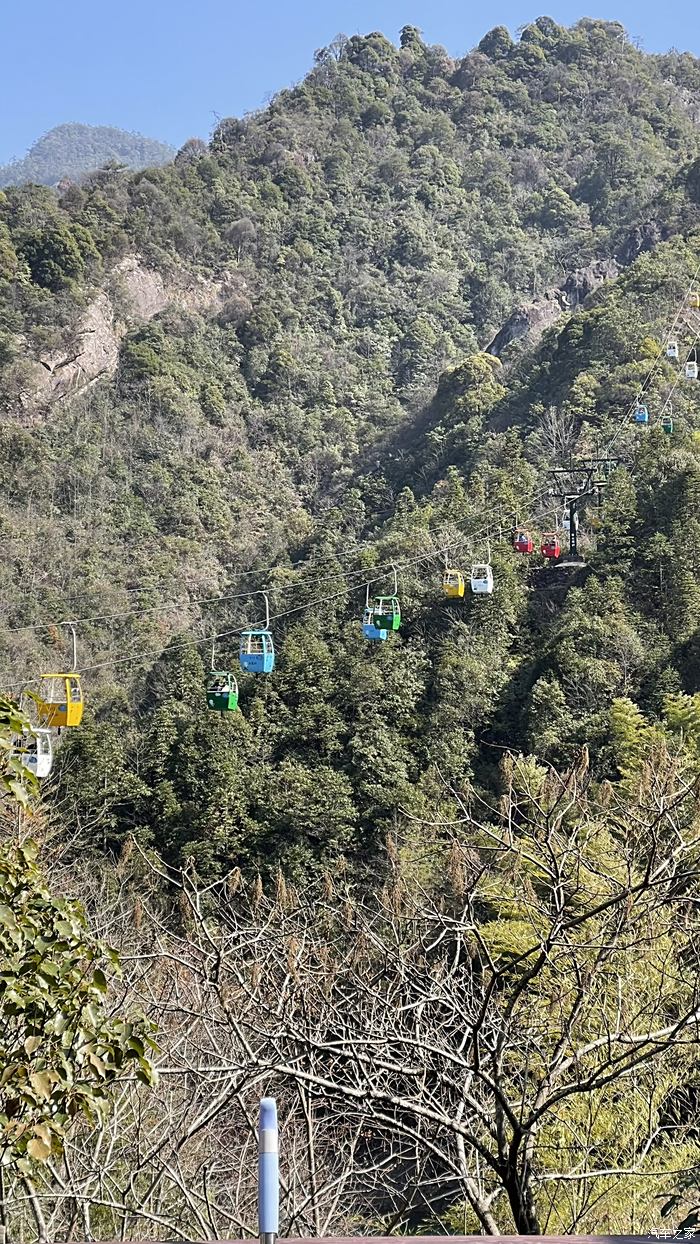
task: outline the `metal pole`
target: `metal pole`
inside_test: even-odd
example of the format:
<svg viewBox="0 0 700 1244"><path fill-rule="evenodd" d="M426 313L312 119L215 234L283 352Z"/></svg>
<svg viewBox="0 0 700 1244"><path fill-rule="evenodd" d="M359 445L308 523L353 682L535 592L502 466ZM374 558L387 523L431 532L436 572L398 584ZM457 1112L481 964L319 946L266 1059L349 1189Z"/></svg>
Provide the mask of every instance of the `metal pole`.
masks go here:
<svg viewBox="0 0 700 1244"><path fill-rule="evenodd" d="M76 629L77 623L68 623L72 634L72 662L71 671L77 671L77 642Z"/></svg>
<svg viewBox="0 0 700 1244"><path fill-rule="evenodd" d="M276 1244L279 1228L279 1179L277 1110L275 1098L263 1098L260 1103L259 1120L258 1195L259 1244Z"/></svg>
<svg viewBox="0 0 700 1244"><path fill-rule="evenodd" d="M572 497L569 502L569 538L570 554L576 557L578 552L577 547L576 512L576 498Z"/></svg>
<svg viewBox="0 0 700 1244"><path fill-rule="evenodd" d="M270 621L269 600L267 593L261 592L264 598L265 604L266 613L265 624L265 629L269 630L270 625Z"/></svg>

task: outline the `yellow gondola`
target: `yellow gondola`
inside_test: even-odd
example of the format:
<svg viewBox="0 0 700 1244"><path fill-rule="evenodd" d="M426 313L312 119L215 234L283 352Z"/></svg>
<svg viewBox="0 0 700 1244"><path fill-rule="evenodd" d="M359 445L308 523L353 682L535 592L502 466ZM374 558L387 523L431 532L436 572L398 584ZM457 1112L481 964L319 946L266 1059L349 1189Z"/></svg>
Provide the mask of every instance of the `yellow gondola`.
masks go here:
<svg viewBox="0 0 700 1244"><path fill-rule="evenodd" d="M72 665L69 671L42 674L39 693L31 693L36 704L39 720L42 725L58 729L79 726L82 722L84 703L80 675L77 671L77 646L76 623L67 623L72 635Z"/></svg>
<svg viewBox="0 0 700 1244"><path fill-rule="evenodd" d="M443 579L443 590L448 597L453 598L463 598L465 591L465 581L464 576L460 570L447 568L444 572Z"/></svg>
<svg viewBox="0 0 700 1244"><path fill-rule="evenodd" d="M43 673L40 689L35 698L39 719L42 725L55 728L80 726L83 715L84 701L79 674L75 672Z"/></svg>
<svg viewBox="0 0 700 1244"><path fill-rule="evenodd" d="M691 309L700 309L700 291L694 290L688 294L688 304Z"/></svg>

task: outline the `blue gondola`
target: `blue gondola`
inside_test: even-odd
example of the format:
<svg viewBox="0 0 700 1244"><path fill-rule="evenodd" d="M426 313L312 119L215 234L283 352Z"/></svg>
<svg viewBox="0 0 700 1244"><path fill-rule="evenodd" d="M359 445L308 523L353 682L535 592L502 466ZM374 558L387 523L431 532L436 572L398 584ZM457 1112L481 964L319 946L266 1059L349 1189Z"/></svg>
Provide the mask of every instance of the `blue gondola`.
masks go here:
<svg viewBox="0 0 700 1244"><path fill-rule="evenodd" d="M269 674L273 672L275 665L275 655L273 639L269 624L269 603L266 593L261 593L265 599L266 613L265 627L253 628L245 631L241 634L239 660L241 670L247 673L262 674Z"/></svg>
<svg viewBox="0 0 700 1244"><path fill-rule="evenodd" d="M373 641L385 641L388 636L388 630L384 628L375 625L374 611L371 607L367 607L364 612L362 625L363 635L366 639Z"/></svg>
<svg viewBox="0 0 700 1244"><path fill-rule="evenodd" d="M266 629L244 631L241 636L239 661L241 669L248 673L260 673L269 674L274 670L275 658L273 639L271 633Z"/></svg>
<svg viewBox="0 0 700 1244"><path fill-rule="evenodd" d="M647 425L649 422L649 414L648 407L644 404L638 402L634 415L634 421L636 424Z"/></svg>

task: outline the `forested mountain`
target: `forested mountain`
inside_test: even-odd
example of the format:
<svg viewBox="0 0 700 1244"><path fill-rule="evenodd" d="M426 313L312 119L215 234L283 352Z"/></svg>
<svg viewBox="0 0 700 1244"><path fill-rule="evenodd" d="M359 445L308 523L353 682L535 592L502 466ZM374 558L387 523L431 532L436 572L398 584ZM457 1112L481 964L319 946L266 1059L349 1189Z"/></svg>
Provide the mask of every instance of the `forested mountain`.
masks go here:
<svg viewBox="0 0 700 1244"><path fill-rule="evenodd" d="M96 126L79 123L68 123L54 127L35 142L25 156L0 167L0 186L34 183L56 185L64 179L77 180L111 162L133 169L163 165L172 159L175 153L168 144L111 126Z"/></svg>
<svg viewBox="0 0 700 1244"><path fill-rule="evenodd" d="M700 268L700 61L685 53L645 56L617 23L585 20L568 30L540 17L515 40L500 26L459 62L406 26L397 47L378 33L333 41L305 80L247 119L221 121L207 145L192 139L168 165L131 174L105 169L64 190L10 186L0 195L1 629L5 691L35 690L41 670L66 667L73 619L87 706L81 729L64 731L40 815L49 853L66 884L85 891L90 912L138 967L123 994L159 1021L164 1061L196 1086L161 1093L152 1107L124 1092L104 1184L99 1144L80 1132L64 1175L76 1209L57 1201L51 1232L126 1233L253 1234L250 1187L230 1188L247 1155L221 1158L261 1085L278 1091L297 1158L288 1191L288 1231L646 1231L663 1215L692 1226L700 1152L695 1115L697 784L700 771L700 384L683 374L700 332L692 295ZM208 667L237 669L239 631L263 616L260 592L268 593L278 663L272 676L239 675L240 711L209 713L203 691ZM537 549L594 458L597 486L579 508L583 564L570 573L545 565ZM360 629L366 591L391 593L395 569L404 621L385 643L368 643ZM494 595L448 600L442 570L491 559ZM159 1143L141 1163L141 1108L152 1110ZM536 535L531 558L513 552L511 531L519 523ZM647 426L631 419L640 394L651 417Z"/></svg>

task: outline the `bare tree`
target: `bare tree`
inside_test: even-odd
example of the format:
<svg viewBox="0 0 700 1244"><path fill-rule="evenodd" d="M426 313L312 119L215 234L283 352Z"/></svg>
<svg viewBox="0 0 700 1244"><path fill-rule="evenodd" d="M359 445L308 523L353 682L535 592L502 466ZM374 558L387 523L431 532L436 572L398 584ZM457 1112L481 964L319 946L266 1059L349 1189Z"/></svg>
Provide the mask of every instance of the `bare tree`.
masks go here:
<svg viewBox="0 0 700 1244"><path fill-rule="evenodd" d="M697 785L661 747L634 791L595 788L583 759L563 777L523 758L504 762L502 798L490 807L453 793L454 819L424 832L434 844L423 858L395 843L388 843L388 881L380 894L359 893L344 876L328 877L299 895L280 878L274 896L232 874L226 883L202 889L192 871L171 876L136 852L122 867L120 884L88 895L96 923L120 943L127 970L124 993L159 1023L161 1091L155 1101L124 1084L108 1125L73 1133L64 1158L17 1196L49 1238L135 1237L204 1238L254 1234L254 1108L263 1092L277 1095L283 1122L283 1230L286 1234L375 1233L438 1221L488 1233L643 1229L654 1223L654 1197L695 1154L683 1101L698 1042ZM175 896L171 909L162 903L163 883Z"/></svg>
<svg viewBox="0 0 700 1244"><path fill-rule="evenodd" d="M565 464L575 448L579 433L577 422L571 412L551 405L544 413L530 439L530 444L537 453L557 464Z"/></svg>

